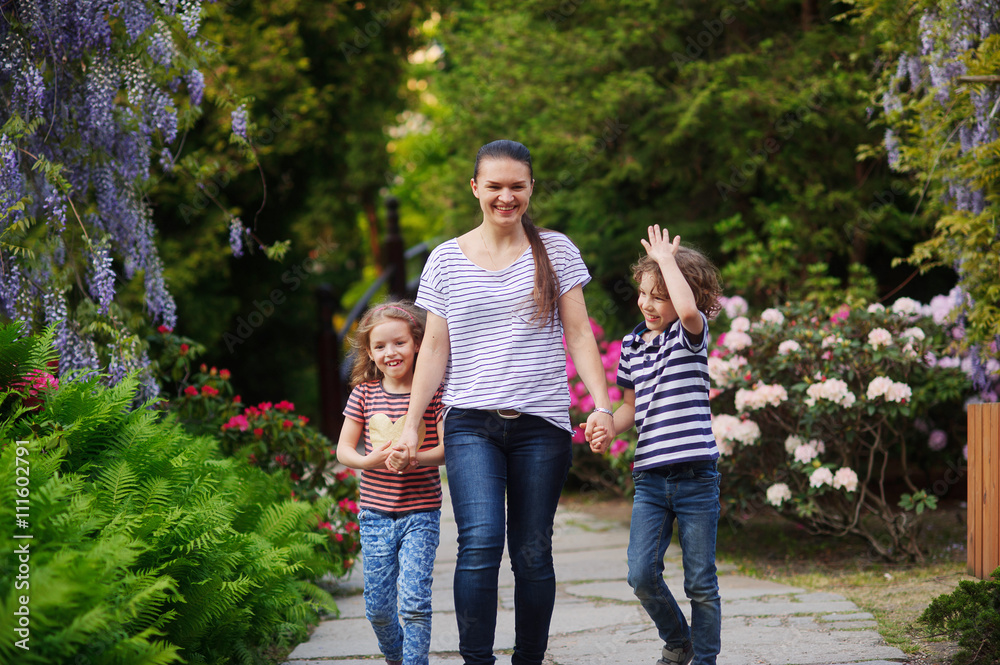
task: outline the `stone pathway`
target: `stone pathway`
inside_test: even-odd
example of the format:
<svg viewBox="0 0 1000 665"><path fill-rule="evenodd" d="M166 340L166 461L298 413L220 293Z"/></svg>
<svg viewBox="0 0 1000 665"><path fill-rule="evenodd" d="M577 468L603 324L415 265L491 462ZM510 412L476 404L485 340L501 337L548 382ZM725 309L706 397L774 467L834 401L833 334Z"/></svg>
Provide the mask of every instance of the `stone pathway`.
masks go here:
<svg viewBox="0 0 1000 665"><path fill-rule="evenodd" d="M546 665L654 665L663 644L626 582L628 528L619 522L595 520L592 516L561 509L557 513L554 540L557 593L546 660ZM877 632L875 618L838 594L819 593L735 574L731 566L720 565L720 586L723 603L722 648L718 665L898 665L908 660L901 650L888 646ZM337 601L341 617L320 623L310 638L290 654L285 665L362 665L383 662L372 630L364 615L360 563L349 579L340 582ZM451 586L455 564L457 531L446 496L433 590L434 621L430 665L461 664ZM513 646L513 579L506 556L500 572L499 608L495 650L499 664L508 664ZM667 552L665 579L680 603L683 598L681 560L675 544ZM681 606L689 612L686 600Z"/></svg>

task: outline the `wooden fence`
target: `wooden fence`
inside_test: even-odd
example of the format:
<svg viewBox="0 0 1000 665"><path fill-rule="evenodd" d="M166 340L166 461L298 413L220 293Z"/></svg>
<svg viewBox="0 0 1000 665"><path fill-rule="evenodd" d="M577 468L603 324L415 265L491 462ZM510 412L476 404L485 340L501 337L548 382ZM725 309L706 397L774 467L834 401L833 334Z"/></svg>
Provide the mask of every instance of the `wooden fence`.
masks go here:
<svg viewBox="0 0 1000 665"><path fill-rule="evenodd" d="M1000 403L970 405L968 412L968 521L967 564L969 573L983 579L988 578L1000 565Z"/></svg>

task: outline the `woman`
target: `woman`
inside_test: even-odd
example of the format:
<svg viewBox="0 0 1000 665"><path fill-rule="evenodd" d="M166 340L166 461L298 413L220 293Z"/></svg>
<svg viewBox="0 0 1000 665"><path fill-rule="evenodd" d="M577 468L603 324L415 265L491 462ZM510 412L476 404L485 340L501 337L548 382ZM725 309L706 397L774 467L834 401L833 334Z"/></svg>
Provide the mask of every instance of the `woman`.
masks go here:
<svg viewBox="0 0 1000 665"><path fill-rule="evenodd" d="M565 350L562 339L597 407L587 420L587 439L596 426L613 427L606 380L581 289L591 279L577 249L564 234L536 229L527 213L534 182L529 151L519 143L501 139L480 148L470 184L483 212L483 222L471 231L434 249L424 269L416 303L428 311L424 340L417 361L406 425L397 444L415 458L418 420L443 379L444 435L447 477L459 535L454 587L460 651L467 665L492 663L497 605L498 575L505 537L505 497L508 547L515 579L515 645L513 665L542 663L556 591L551 542L554 516L571 461L571 432Z"/></svg>

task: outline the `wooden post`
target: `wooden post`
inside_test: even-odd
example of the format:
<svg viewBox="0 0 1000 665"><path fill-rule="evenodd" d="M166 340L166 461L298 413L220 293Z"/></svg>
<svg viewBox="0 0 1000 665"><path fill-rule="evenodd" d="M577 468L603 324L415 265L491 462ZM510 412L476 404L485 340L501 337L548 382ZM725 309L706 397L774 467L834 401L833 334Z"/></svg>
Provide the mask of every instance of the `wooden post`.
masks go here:
<svg viewBox="0 0 1000 665"><path fill-rule="evenodd" d="M986 580L1000 564L1000 403L970 405L968 409L968 512L967 565L969 574Z"/></svg>
<svg viewBox="0 0 1000 665"><path fill-rule="evenodd" d="M333 442L337 441L343 420L342 409L342 398L339 374L339 359L340 351L338 347L337 334L333 320L337 302L332 289L329 285L323 284L315 289L318 306L318 321L319 325L317 358L320 388L321 432Z"/></svg>
<svg viewBox="0 0 1000 665"><path fill-rule="evenodd" d="M382 253L385 262L383 268L392 271L389 279L389 293L396 298L407 298L406 279L406 270L403 241L400 230L398 211L398 200L391 196L386 198L386 209L387 213L386 236L383 244Z"/></svg>

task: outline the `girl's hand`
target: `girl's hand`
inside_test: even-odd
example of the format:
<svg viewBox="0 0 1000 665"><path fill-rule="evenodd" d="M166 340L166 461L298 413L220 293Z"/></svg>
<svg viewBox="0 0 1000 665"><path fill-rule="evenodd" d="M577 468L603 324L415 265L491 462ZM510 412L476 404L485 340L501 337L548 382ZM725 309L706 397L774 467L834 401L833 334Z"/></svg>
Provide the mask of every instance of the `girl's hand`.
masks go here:
<svg viewBox="0 0 1000 665"><path fill-rule="evenodd" d="M408 448L400 443L397 443L386 450L389 452L386 462L386 468L401 475L410 465L411 460Z"/></svg>
<svg viewBox="0 0 1000 665"><path fill-rule="evenodd" d="M658 224L647 228L649 240L641 239L640 241L650 258L658 262L669 260L673 259L680 245L681 240L680 236L675 236L671 243L668 232L665 228L661 231Z"/></svg>

